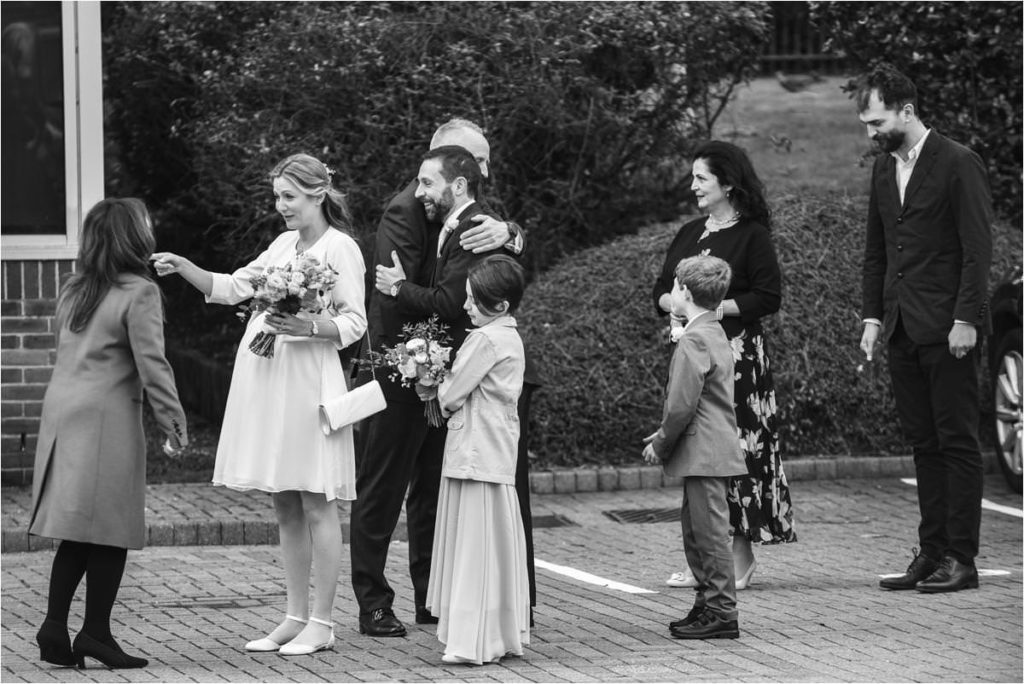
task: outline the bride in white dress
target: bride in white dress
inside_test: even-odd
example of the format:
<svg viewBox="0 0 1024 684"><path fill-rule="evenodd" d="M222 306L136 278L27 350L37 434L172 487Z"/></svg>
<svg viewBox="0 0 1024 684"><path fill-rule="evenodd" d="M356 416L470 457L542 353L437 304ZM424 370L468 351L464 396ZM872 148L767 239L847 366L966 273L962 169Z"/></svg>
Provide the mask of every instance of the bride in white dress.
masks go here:
<svg viewBox="0 0 1024 684"><path fill-rule="evenodd" d="M248 651L277 651L284 655L302 655L334 647L332 612L343 550L336 501L356 499L352 426L324 435L318 423L318 405L347 391L338 351L359 340L367 327L364 306L364 262L357 243L344 231L350 220L344 196L331 185L331 171L316 158L299 153L281 161L271 173L276 206L287 228L258 258L231 274L212 273L175 254L165 252L152 255L159 276L178 273L206 296L207 303L238 304L253 297L252 277L263 273L269 267L286 265L302 252L339 272L334 288L323 295L321 314L258 314L251 317L238 348L216 458L213 483L235 489L271 492L279 527L287 594L286 618L265 637L245 644ZM258 356L248 349L251 339L262 330L275 334L273 357ZM308 585L313 572L314 597L311 612Z"/></svg>

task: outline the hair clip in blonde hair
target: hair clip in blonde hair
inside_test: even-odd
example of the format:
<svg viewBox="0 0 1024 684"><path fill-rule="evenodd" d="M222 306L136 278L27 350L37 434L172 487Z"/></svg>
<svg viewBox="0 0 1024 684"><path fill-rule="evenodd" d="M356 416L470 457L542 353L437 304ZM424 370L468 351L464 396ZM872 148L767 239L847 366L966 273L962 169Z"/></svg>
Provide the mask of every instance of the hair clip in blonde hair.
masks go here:
<svg viewBox="0 0 1024 684"><path fill-rule="evenodd" d="M333 178L335 174L335 170L325 164L324 163L324 168L329 178L330 179L334 179Z"/></svg>

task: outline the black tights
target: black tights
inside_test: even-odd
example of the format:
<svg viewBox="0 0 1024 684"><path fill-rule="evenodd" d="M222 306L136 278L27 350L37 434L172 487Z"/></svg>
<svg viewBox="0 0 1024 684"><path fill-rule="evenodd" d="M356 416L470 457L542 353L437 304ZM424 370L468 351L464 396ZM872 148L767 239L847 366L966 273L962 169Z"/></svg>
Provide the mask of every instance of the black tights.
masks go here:
<svg viewBox="0 0 1024 684"><path fill-rule="evenodd" d="M71 603L81 579L85 575L87 584L85 614L82 631L98 640L104 641L111 637L110 626L110 616L122 579L126 561L127 549L116 547L63 540L60 544L54 558L50 580L48 604L46 618L63 625L67 624Z"/></svg>

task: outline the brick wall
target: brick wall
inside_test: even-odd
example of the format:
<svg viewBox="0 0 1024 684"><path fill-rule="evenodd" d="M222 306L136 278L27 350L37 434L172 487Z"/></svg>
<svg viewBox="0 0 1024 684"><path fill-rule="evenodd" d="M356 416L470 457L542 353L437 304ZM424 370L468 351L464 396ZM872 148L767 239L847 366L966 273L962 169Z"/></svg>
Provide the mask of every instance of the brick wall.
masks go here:
<svg viewBox="0 0 1024 684"><path fill-rule="evenodd" d="M54 261L2 261L2 302L0 310L0 395L2 402L0 409L0 462L3 486L31 483L37 433L43 398L55 359L54 313L60 278L74 269L74 262L70 260Z"/></svg>

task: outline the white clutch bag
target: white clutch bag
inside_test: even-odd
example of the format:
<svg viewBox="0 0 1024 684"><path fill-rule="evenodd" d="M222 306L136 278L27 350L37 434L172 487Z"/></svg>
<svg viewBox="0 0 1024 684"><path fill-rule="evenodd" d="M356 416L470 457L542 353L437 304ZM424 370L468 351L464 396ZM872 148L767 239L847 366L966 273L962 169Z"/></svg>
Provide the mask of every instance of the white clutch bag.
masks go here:
<svg viewBox="0 0 1024 684"><path fill-rule="evenodd" d="M345 426L355 423L381 411L386 408L387 404L380 383L375 379L319 406L321 430L327 435Z"/></svg>

